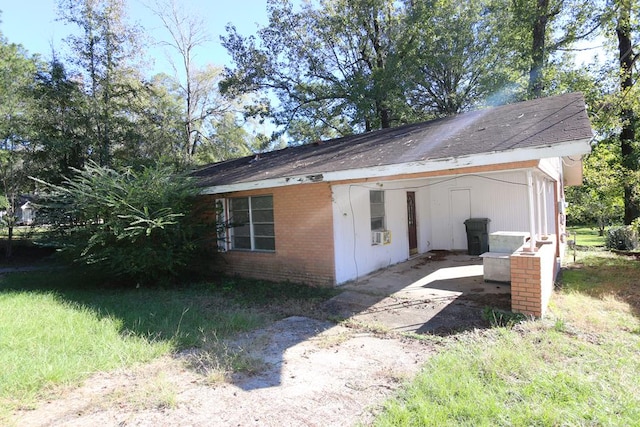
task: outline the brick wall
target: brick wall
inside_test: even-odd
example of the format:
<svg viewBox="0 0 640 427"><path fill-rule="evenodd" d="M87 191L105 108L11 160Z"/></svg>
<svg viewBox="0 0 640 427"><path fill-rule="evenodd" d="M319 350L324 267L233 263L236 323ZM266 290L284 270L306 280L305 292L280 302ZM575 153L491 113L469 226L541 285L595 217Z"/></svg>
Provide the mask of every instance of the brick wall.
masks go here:
<svg viewBox="0 0 640 427"><path fill-rule="evenodd" d="M278 281L288 281L318 286L335 286L335 276L333 234L332 199L331 189L328 183L298 185L226 194L222 196L203 196L212 207L215 198L232 197L242 197L268 194L273 195L276 251L272 252L229 251L221 255L214 268L231 275Z"/></svg>
<svg viewBox="0 0 640 427"><path fill-rule="evenodd" d="M552 243L540 245L536 253L527 253L520 250L513 253L510 258L511 266L511 301L512 311L539 317L544 317L554 286L556 271L556 244Z"/></svg>

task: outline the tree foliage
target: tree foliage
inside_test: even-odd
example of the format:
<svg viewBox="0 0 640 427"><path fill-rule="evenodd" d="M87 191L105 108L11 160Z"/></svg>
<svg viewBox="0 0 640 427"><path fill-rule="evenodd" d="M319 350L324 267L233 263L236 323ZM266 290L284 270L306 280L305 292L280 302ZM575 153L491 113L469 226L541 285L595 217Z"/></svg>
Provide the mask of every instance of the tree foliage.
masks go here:
<svg viewBox="0 0 640 427"><path fill-rule="evenodd" d="M82 74L80 79L83 89L88 96L88 109L85 115L85 138L91 142L93 151L97 153L97 161L102 165L112 165L113 148L125 142L128 130L133 125L126 113L126 97L133 89L128 83L127 76L136 75L136 70L131 62L138 43L136 28L127 24L125 0L58 0L59 12L64 21L79 27L81 34L68 36L67 40L72 49L72 62Z"/></svg>
<svg viewBox="0 0 640 427"><path fill-rule="evenodd" d="M605 227L621 222L624 202L622 195L622 171L620 167L620 149L610 141L602 141L595 147L590 155L584 161L584 184L580 186L567 188L567 196L570 201L570 205L568 209L568 217L572 224L593 224L598 227L600 235L604 235Z"/></svg>
<svg viewBox="0 0 640 427"><path fill-rule="evenodd" d="M619 137L621 152L621 163L627 179L623 181L624 193L624 223L630 225L634 219L640 217L640 144L638 140L640 121L640 104L638 100L639 91L637 85L638 76L637 63L640 56L633 42L634 36L638 37L640 30L638 23L640 7L636 2L629 0L617 0L613 2L617 10L615 22L615 31L618 44L618 50L620 91L620 118L621 126Z"/></svg>
<svg viewBox="0 0 640 427"><path fill-rule="evenodd" d="M196 255L201 241L193 206L197 188L193 180L184 174L177 174L167 166L144 167L139 170L129 168L113 169L90 162L81 169L74 170L75 175L58 185L38 181L52 191L43 201L39 218L54 226L49 240L76 262L92 266L118 277L138 283L151 283L177 277L188 268Z"/></svg>
<svg viewBox="0 0 640 427"><path fill-rule="evenodd" d="M26 146L30 132L27 119L31 109L29 93L32 80L37 68L37 62L34 58L30 58L21 46L12 43L8 43L0 32L0 184L2 192L8 203L0 225L8 227L8 239L5 252L8 259L12 256L12 236L17 217L16 212L19 197L23 188L27 185L25 166Z"/></svg>

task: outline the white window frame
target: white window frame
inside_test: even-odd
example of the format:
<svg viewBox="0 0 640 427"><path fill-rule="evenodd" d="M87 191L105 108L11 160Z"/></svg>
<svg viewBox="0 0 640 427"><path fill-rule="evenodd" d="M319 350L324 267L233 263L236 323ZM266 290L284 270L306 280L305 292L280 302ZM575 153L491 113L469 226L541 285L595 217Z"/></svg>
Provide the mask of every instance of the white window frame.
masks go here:
<svg viewBox="0 0 640 427"><path fill-rule="evenodd" d="M228 248L232 250L260 252L275 252L275 217L273 222L261 222L260 225L266 224L270 224L274 227L273 235L265 236L256 236L255 227L257 224L254 220L254 211L259 209L257 208L253 209L252 200L256 198L270 197L272 205L271 210L273 213L273 195L269 194L263 195L236 197L227 198L227 209L226 209L230 224L229 231ZM233 222L233 200L239 200L241 199L246 199L248 204L248 210L249 220L247 224L249 225L249 234L250 248L235 248L235 242ZM273 238L273 249L265 249L257 248L256 241L259 237Z"/></svg>
<svg viewBox="0 0 640 427"><path fill-rule="evenodd" d="M382 231L386 231L386 211L385 194L384 190L369 190L370 222L371 232ZM372 200L374 193L381 194L382 198L382 202L373 202ZM378 215L374 216L375 207L380 205L382 206L382 216ZM374 218L378 219L382 219L381 227L374 227L373 222Z"/></svg>

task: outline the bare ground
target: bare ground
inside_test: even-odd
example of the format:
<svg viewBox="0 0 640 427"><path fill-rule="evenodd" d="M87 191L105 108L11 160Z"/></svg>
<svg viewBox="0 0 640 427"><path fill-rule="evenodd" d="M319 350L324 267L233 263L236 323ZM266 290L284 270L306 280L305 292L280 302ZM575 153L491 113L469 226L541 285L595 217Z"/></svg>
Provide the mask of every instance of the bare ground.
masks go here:
<svg viewBox="0 0 640 427"><path fill-rule="evenodd" d="M458 296L427 289L422 294L405 297L361 293L356 289L348 290L324 304L319 317L329 316L348 319L341 326L325 320L296 316L285 318L265 328L224 341L211 344L209 348L187 351L132 368L95 374L78 387L59 388L51 393L49 399L14 413L12 422L17 426L257 426L344 426L370 423L386 399L405 382L413 378L427 359L437 351L437 340L421 340L407 337L395 331L402 331L444 335L487 326L480 313L485 305L509 309L509 294L497 294L479 279L473 279L467 284L469 288ZM398 279L392 270L390 280L378 277L382 284ZM370 282L365 290L372 291Z"/></svg>
<svg viewBox="0 0 640 427"><path fill-rule="evenodd" d="M110 373L99 373L86 380L81 387L58 391L54 398L38 405L35 409L18 411L13 415L16 426L210 426L343 426L370 422L384 400L405 381L413 377L433 351L433 344L396 335L378 335L362 330L304 317L289 317L265 328L224 343L229 355L242 355L241 361L249 373L227 375L224 381L218 365L202 351L186 352L134 368Z"/></svg>

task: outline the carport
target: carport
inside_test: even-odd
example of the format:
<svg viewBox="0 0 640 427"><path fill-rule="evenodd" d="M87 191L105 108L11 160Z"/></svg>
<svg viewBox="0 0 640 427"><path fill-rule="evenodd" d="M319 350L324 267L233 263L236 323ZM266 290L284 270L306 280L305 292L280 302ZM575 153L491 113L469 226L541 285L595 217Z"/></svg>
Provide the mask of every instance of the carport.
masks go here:
<svg viewBox="0 0 640 427"><path fill-rule="evenodd" d="M332 299L327 307L332 313L372 327L390 331L443 334L468 329L488 326L482 316L482 311L486 306L503 310L511 310L511 288L508 283L484 282L482 258L457 252L441 251L432 251L409 260L378 271L343 286L344 292Z"/></svg>

